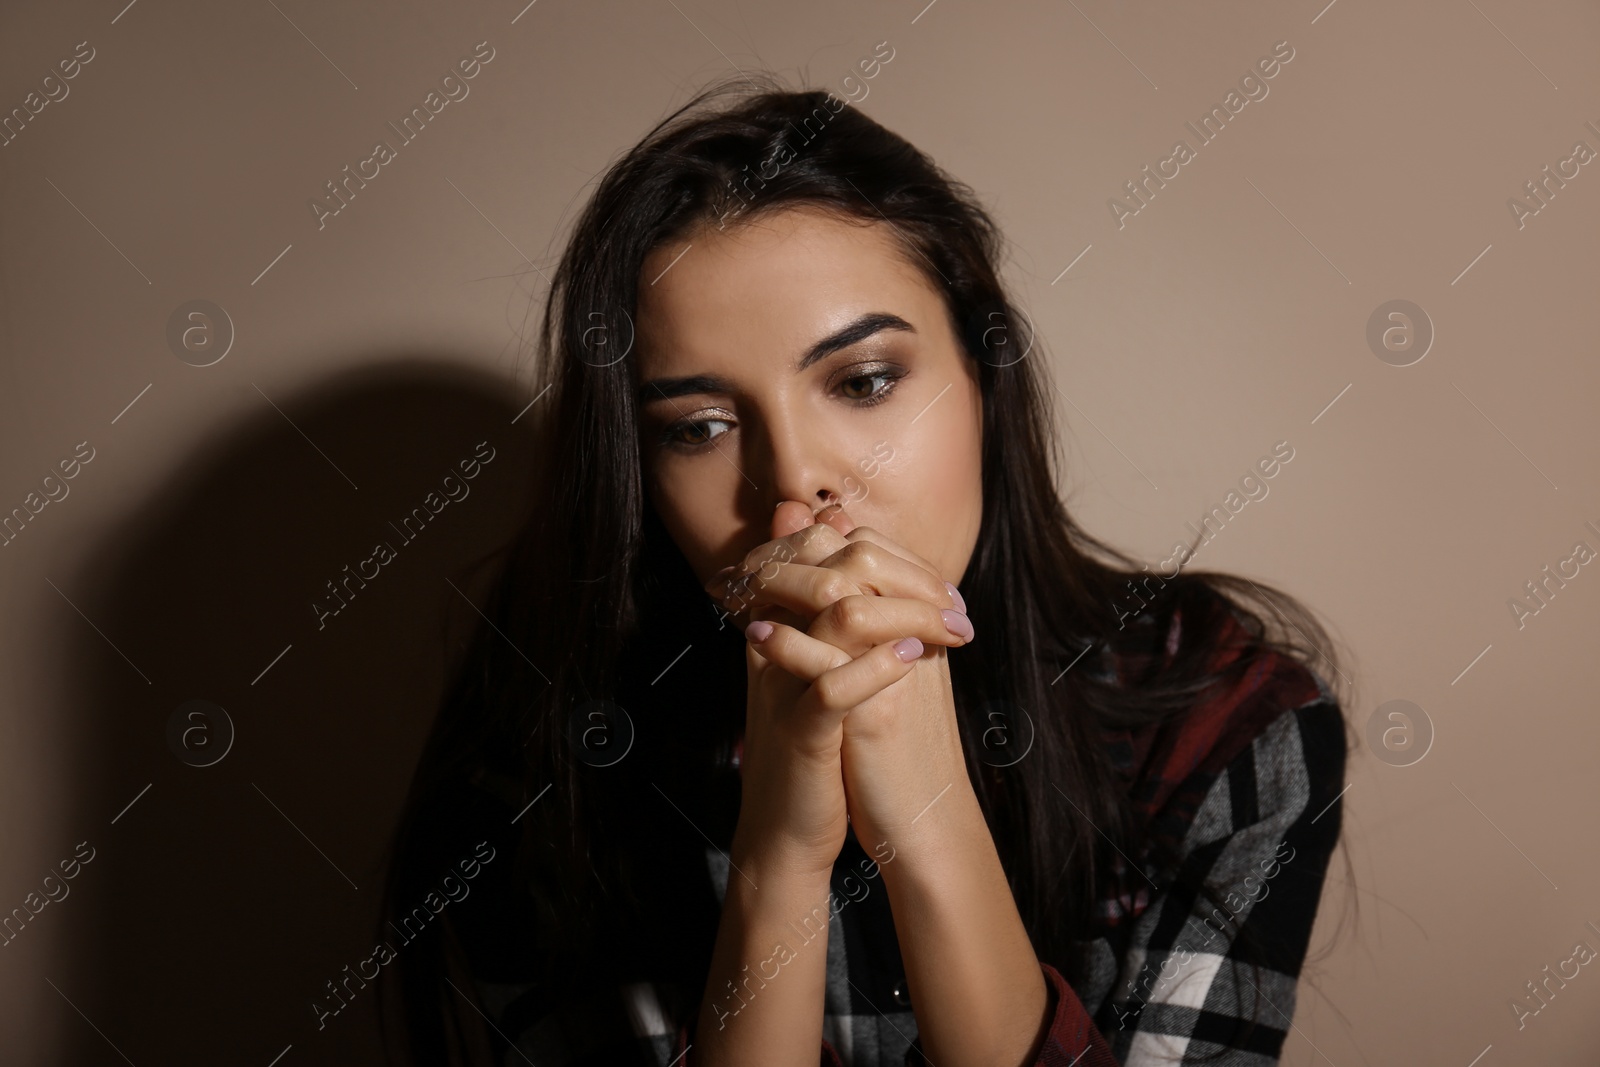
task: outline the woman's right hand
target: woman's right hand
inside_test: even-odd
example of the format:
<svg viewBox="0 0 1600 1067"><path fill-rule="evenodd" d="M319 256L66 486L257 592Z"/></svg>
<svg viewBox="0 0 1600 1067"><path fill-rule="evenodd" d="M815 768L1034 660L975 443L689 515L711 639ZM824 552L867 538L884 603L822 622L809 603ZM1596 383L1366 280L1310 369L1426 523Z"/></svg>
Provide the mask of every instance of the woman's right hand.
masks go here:
<svg viewBox="0 0 1600 1067"><path fill-rule="evenodd" d="M835 709L819 696L811 678L799 678L765 659L747 633L746 651L747 677L746 720L741 761L742 801L732 849L737 863L740 856L756 858L757 867L777 867L804 877L831 870L847 834L847 810L842 773L843 707ZM820 675L848 656L828 656ZM754 622L749 625L758 628L772 623Z"/></svg>

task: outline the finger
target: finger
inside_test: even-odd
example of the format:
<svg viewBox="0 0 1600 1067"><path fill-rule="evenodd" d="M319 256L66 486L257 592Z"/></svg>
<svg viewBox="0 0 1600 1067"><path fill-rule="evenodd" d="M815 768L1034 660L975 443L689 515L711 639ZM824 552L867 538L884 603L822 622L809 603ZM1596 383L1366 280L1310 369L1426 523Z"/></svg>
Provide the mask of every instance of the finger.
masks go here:
<svg viewBox="0 0 1600 1067"><path fill-rule="evenodd" d="M721 618L738 629L744 629L750 622L763 620L781 622L804 630L809 625L810 617L804 616L774 603L756 604L752 595L737 593L719 600L722 610Z"/></svg>
<svg viewBox="0 0 1600 1067"><path fill-rule="evenodd" d="M821 511L851 531L840 536L838 526L818 522L756 548L737 567L727 568L705 584L705 590L727 610L743 619L755 618L754 606L764 603L780 603L811 619L828 604L851 591L844 588L824 589L810 576L797 574L786 584L782 576L789 564L812 565L840 570L863 590L878 595L918 599L965 614L966 605L958 590L939 576L931 564L873 528L856 526L840 504ZM782 529L803 522L804 503L786 500L780 504L773 528ZM774 581L788 587L773 587Z"/></svg>
<svg viewBox="0 0 1600 1067"><path fill-rule="evenodd" d="M819 567L835 569L849 577L856 585L876 595L920 599L940 607L956 606L946 583L936 572L901 555L892 548L867 537L858 538L856 534L870 528L857 526L848 537L845 545L818 563Z"/></svg>
<svg viewBox="0 0 1600 1067"><path fill-rule="evenodd" d="M888 550L932 576L939 585L938 591L928 587L935 603L950 603L958 612L967 613L966 604L954 581L944 578L936 567L915 553L888 538L876 529L864 526L855 526L845 538L852 544L862 542L876 544Z"/></svg>
<svg viewBox="0 0 1600 1067"><path fill-rule="evenodd" d="M783 500L775 509L771 523L772 538L747 552L741 559L719 569L703 586L710 592L714 583L726 583L729 578L763 565L771 558L787 561L807 549L817 558L826 553L821 549L833 550L843 544L843 533L817 521L811 508L801 501ZM817 536L825 532L833 536L826 537L826 543L808 547ZM807 532L814 525L820 529Z"/></svg>
<svg viewBox="0 0 1600 1067"><path fill-rule="evenodd" d="M855 525L854 521L845 513L843 503L837 502L816 510L802 501L786 500L780 502L774 512L772 527L772 538L782 538L815 523L829 525L843 535L848 534Z"/></svg>
<svg viewBox="0 0 1600 1067"><path fill-rule="evenodd" d="M780 503L774 513L771 531L775 540L787 539L799 551L810 550L813 554L819 550L836 544L857 525L845 511L842 503L836 503L814 510L801 501L785 500Z"/></svg>
<svg viewBox="0 0 1600 1067"><path fill-rule="evenodd" d="M739 609L730 613L742 629L753 621L768 621L784 624L805 631L809 626L812 616L802 615L775 603L755 604L744 603L736 606Z"/></svg>
<svg viewBox="0 0 1600 1067"><path fill-rule="evenodd" d="M810 685L817 705L836 711L846 710L862 703L890 684L909 673L926 648L915 638L892 641L874 647L857 657L851 658L835 647L782 624L770 624L773 629L758 643L754 639L759 633L752 634L751 646L759 660L782 669Z"/></svg>
<svg viewBox="0 0 1600 1067"><path fill-rule="evenodd" d="M803 616L772 600L759 601L755 594L758 586L752 582L741 583L730 586L727 580L719 576L707 582L704 588L718 609L718 630L728 625L742 631L751 621L764 620L780 622L803 629L809 624L812 615Z"/></svg>
<svg viewBox="0 0 1600 1067"><path fill-rule="evenodd" d="M866 541L877 545L935 576L942 581L943 576L935 565L889 537L881 531L867 526L854 526L845 537L848 542Z"/></svg>
<svg viewBox="0 0 1600 1067"><path fill-rule="evenodd" d="M818 512L813 521L826 524L836 529L843 535L848 535L857 525L844 509L843 503L836 503L825 507Z"/></svg>
<svg viewBox="0 0 1600 1067"><path fill-rule="evenodd" d="M771 524L771 535L773 539L782 539L816 522L813 510L803 502L785 499L778 504L773 514Z"/></svg>
<svg viewBox="0 0 1600 1067"><path fill-rule="evenodd" d="M965 615L952 609L942 609L923 600L862 595L845 596L820 612L805 629L809 636L835 645L853 656L860 656L873 646L906 638L916 638L927 646L959 647L970 642L974 635L972 624Z"/></svg>
<svg viewBox="0 0 1600 1067"><path fill-rule="evenodd" d="M724 604L728 609L751 610L751 618L775 618L758 610L774 605L787 613L782 621L789 622L791 615L803 620L800 624L809 635L832 643L856 656L879 642L914 635L927 643L954 647L970 642L975 634L970 620L960 611L942 606L950 601L946 586L933 575L869 542L859 542L830 557L830 565L815 567L797 563L776 566L769 582L765 572L758 573ZM859 581L852 574L866 576Z"/></svg>
<svg viewBox="0 0 1600 1067"><path fill-rule="evenodd" d="M756 620L745 628L747 647L753 652L756 665L760 671L776 666L808 685L827 672L850 661L850 656L838 647L811 637L804 631L784 623L768 620Z"/></svg>
<svg viewBox="0 0 1600 1067"><path fill-rule="evenodd" d="M858 525L845 509L843 503L837 503L824 508L816 514L815 522L824 523L836 530L849 542L865 540L877 544L914 565L927 571L942 583L944 580L937 567L925 559L891 539L881 531L868 527ZM795 510L784 511L788 522L795 522L800 518L798 508L805 505L795 502ZM933 592L946 594L942 588Z"/></svg>
<svg viewBox="0 0 1600 1067"><path fill-rule="evenodd" d="M821 675L811 686L807 696L815 700L824 708L848 711L858 706L910 673L925 649L915 637L878 645L862 655Z"/></svg>
<svg viewBox="0 0 1600 1067"><path fill-rule="evenodd" d="M702 587L714 598L721 600L739 591L739 586L756 574L764 574L769 580L777 567L790 562L814 563L846 545L843 535L826 524L812 523L784 536L758 545L737 562L714 574ZM784 502L800 509L805 505Z"/></svg>
<svg viewBox="0 0 1600 1067"><path fill-rule="evenodd" d="M765 605L777 605L804 619L807 624L821 611L839 599L862 591L847 576L836 570L791 562L782 564L774 561L753 574L744 575L733 581L726 597L721 599L724 606L737 612L754 610Z"/></svg>

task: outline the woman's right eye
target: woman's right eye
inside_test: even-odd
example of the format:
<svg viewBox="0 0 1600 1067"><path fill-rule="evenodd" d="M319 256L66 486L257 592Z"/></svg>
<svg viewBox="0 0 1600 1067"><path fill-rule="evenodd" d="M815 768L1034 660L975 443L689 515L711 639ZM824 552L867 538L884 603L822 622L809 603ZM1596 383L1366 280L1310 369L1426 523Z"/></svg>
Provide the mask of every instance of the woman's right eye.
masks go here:
<svg viewBox="0 0 1600 1067"><path fill-rule="evenodd" d="M701 419L678 422L665 429L660 438L660 443L687 452L697 452L707 448L716 437L722 434L709 434L703 428L716 423L728 424L729 420L719 419ZM685 433L691 436L685 438Z"/></svg>

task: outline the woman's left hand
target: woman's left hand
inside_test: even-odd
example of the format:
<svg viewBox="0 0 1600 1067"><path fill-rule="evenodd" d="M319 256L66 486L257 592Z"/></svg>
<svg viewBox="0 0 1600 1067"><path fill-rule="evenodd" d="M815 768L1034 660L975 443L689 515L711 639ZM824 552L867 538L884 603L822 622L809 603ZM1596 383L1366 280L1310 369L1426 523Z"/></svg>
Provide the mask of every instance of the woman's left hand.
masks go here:
<svg viewBox="0 0 1600 1067"><path fill-rule="evenodd" d="M953 787L970 793L945 649L971 641L972 628L959 597L931 564L871 528L858 526L837 506L814 517L804 503L785 501L773 515L773 539L748 554L733 574L715 577L705 587L717 599L753 616L777 620L789 616L800 622L808 635L828 642L855 657L880 644L912 636L925 646L914 670L855 707L845 716L842 761L850 820L862 847L875 852L885 841L894 849L936 838L938 805Z"/></svg>

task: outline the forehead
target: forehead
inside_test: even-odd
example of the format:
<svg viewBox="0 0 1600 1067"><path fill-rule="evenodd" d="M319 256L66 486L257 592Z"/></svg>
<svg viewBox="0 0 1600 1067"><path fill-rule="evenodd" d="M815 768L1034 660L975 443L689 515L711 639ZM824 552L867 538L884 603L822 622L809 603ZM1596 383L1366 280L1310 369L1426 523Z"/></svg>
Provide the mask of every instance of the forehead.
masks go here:
<svg viewBox="0 0 1600 1067"><path fill-rule="evenodd" d="M792 208L760 216L724 231L708 228L651 252L641 270L637 325L639 362L643 374L689 369L689 363L707 360L789 359L816 340L866 311L890 311L914 322L924 322L940 305L940 296L907 258L908 253L885 222L846 221L810 208Z"/></svg>

